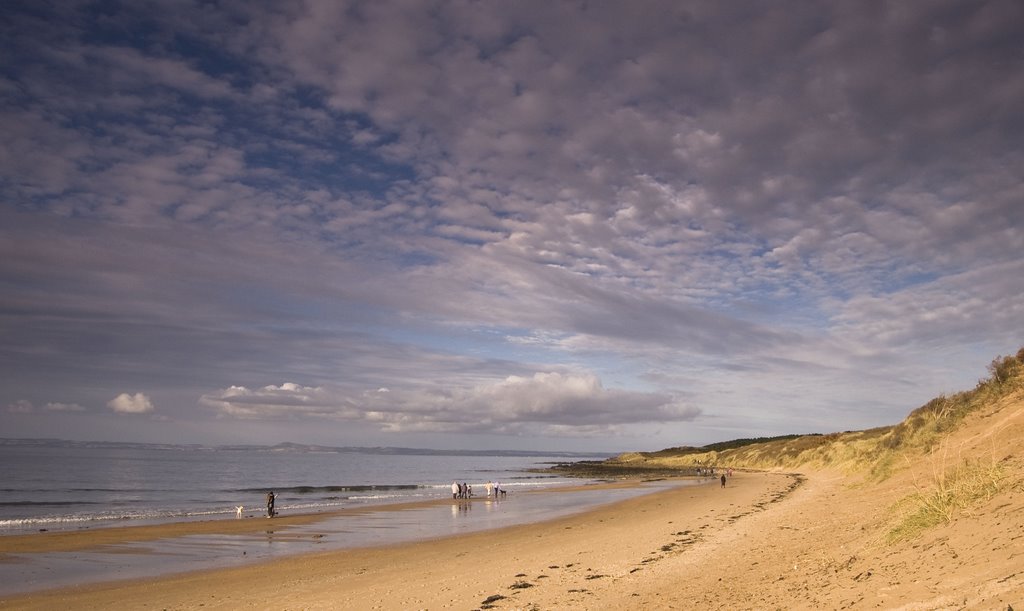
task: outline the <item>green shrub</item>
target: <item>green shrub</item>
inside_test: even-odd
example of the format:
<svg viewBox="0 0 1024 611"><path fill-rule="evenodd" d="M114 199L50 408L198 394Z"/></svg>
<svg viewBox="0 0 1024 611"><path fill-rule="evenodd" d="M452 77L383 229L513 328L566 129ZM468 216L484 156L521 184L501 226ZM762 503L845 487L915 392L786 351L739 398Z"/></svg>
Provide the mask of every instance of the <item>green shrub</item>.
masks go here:
<svg viewBox="0 0 1024 611"><path fill-rule="evenodd" d="M1022 363L1021 354L1024 353L1023 347L1016 356L997 357L988 365L987 369L993 382L998 385L1005 383L1018 374Z"/></svg>

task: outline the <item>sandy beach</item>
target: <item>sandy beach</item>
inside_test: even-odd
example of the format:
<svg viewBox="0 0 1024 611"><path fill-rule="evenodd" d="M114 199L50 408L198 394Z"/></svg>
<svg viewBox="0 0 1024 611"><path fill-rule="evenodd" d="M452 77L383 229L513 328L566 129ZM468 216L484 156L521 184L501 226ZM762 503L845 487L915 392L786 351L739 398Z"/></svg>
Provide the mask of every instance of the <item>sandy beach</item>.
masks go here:
<svg viewBox="0 0 1024 611"><path fill-rule="evenodd" d="M10 597L0 603L5 608L50 608L73 605L78 608L232 608L243 607L312 608L438 608L471 609L488 605L509 608L537 605L541 608L597 604L628 584L639 585L656 574L652 567L724 532L738 519L765 509L794 486L793 476L737 474L725 489L717 485L685 487L643 496L557 520L410 544L302 555L250 566L115 583L104 583ZM131 541L152 541L157 554L160 540L192 533L238 533L268 529L268 521L244 520L173 524L0 538L0 549L3 553L84 550ZM290 525L314 523L323 516L300 516L275 519L272 527L285 532Z"/></svg>
<svg viewBox="0 0 1024 611"><path fill-rule="evenodd" d="M886 546L880 539L885 507L899 496L902 479L866 491L840 475L821 471L802 474L737 472L725 488L715 485L677 488L634 498L555 520L408 544L307 554L247 566L60 589L4 598L0 607L15 609L198 609L275 608L284 609L638 609L1003 608L1021 603L1024 592L1024 541L1018 531L1024 504L1020 494L1010 504L981 509L997 519L982 530L971 528L938 531L909 545ZM264 521L250 520L113 529L42 536L8 537L0 540L0 551L82 550L127 540L154 540L154 553L159 553L159 539L197 530L268 528ZM274 528L318 518L308 515L274 521Z"/></svg>

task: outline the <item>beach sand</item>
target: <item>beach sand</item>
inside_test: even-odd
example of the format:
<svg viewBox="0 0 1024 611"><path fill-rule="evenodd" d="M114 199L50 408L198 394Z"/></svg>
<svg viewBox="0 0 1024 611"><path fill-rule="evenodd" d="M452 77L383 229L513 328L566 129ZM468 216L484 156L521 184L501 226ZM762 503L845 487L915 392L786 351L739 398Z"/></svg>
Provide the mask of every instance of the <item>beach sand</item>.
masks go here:
<svg viewBox="0 0 1024 611"><path fill-rule="evenodd" d="M880 541L886 507L900 495L900 481L866 491L845 477L823 471L803 475L737 472L724 489L718 485L677 488L626 500L569 517L533 524L393 546L305 554L248 566L69 588L3 598L0 607L23 609L241 609L674 609L971 608L993 609L1024 608L1024 543L1019 531L1024 502L1019 496L1008 505L978 509L1007 519L987 525L982 533L975 527L934 532L911 544L888 546ZM157 537L194 529L266 527L248 520L68 533L62 543L80 549L124 539ZM0 538L0 552L17 543L25 551L50 538L44 535Z"/></svg>

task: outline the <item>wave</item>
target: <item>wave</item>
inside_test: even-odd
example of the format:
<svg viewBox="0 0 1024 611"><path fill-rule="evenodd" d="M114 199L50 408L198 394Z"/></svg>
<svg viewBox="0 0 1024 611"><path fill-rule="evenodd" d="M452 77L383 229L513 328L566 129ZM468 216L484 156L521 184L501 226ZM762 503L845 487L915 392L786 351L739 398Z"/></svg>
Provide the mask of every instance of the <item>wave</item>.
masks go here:
<svg viewBox="0 0 1024 611"><path fill-rule="evenodd" d="M312 494L335 493L355 493L383 491L444 490L450 488L451 482L447 483L415 484L370 484L348 485L307 485L289 486L277 488L268 487L260 488L244 488L232 491L243 494L265 494L272 489L277 494ZM522 482L518 485L549 485L554 480L567 480L564 476L559 475L537 474L539 475L511 476L500 480L508 482ZM483 486L485 482L469 481L470 485Z"/></svg>
<svg viewBox="0 0 1024 611"><path fill-rule="evenodd" d="M156 488L116 488L102 487L80 488L29 488L0 488L0 494L25 493L130 493L153 492L175 492L178 491L174 489Z"/></svg>
<svg viewBox="0 0 1024 611"><path fill-rule="evenodd" d="M422 488L433 488L442 486L411 484L387 484L383 485L324 485L318 486L308 485L292 486L272 489L277 493L308 494L318 493L363 492L382 490L414 490ZM237 490L236 492L248 494L264 494L270 489L266 488L247 488Z"/></svg>
<svg viewBox="0 0 1024 611"><path fill-rule="evenodd" d="M60 507L86 505L102 505L108 503L102 503L86 501L12 501L8 502L0 502L0 507L45 507L49 506L56 507Z"/></svg>
<svg viewBox="0 0 1024 611"><path fill-rule="evenodd" d="M0 519L0 529L18 529L42 527L58 525L70 525L100 522L114 522L144 520L164 521L169 520L199 518L213 516L234 514L236 509L219 508L207 510L162 510L158 509L138 511L87 513L64 515L38 516L23 518Z"/></svg>
<svg viewBox="0 0 1024 611"><path fill-rule="evenodd" d="M431 494L408 494L404 495L392 494L369 494L367 495L354 495L348 498L354 501L361 501L372 500L376 501L380 500L403 499L437 498L437 495Z"/></svg>
<svg viewBox="0 0 1024 611"><path fill-rule="evenodd" d="M49 528L62 526L69 527L91 523L135 521L166 521L198 519L219 516L227 516L236 514L235 505L205 509L158 509L135 511L107 511L103 512L40 516L21 518L0 519L0 530ZM353 500L392 499L403 498L403 495L367 495L367 496L300 503L277 504L278 512L285 514L297 511L324 511L351 505ZM245 515L261 515L265 509L260 505L246 506Z"/></svg>

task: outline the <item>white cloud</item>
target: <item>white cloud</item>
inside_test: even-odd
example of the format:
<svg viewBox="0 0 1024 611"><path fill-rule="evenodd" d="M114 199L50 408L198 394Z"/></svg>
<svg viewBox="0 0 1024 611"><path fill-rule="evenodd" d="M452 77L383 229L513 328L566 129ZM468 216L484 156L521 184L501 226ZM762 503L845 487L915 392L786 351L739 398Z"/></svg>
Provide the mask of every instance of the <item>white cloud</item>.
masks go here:
<svg viewBox="0 0 1024 611"><path fill-rule="evenodd" d="M126 393L122 393L107 403L108 407L114 411L119 413L140 414L152 412L155 408L150 399L143 393L130 394Z"/></svg>
<svg viewBox="0 0 1024 611"><path fill-rule="evenodd" d="M291 418L325 416L341 418L354 417L353 413L345 408L343 404L344 400L319 387L312 387L286 382L278 386L270 385L257 389L251 389L241 386L232 386L217 393L203 395L200 399L201 404L216 408L222 415L240 418L263 419Z"/></svg>
<svg viewBox="0 0 1024 611"><path fill-rule="evenodd" d="M690 421L700 414L700 409L683 405L669 395L604 388L597 376L585 373L539 372L530 377L516 376L459 389L413 388L368 391L354 394L321 387L309 387L291 383L251 390L236 385L201 397L201 403L218 410L222 415L241 418L268 419L320 418L364 421L391 432L427 431L440 432L590 436L600 434L616 434L626 427L639 424Z"/></svg>
<svg viewBox="0 0 1024 611"><path fill-rule="evenodd" d="M27 413L31 413L35 411L34 405L29 400L17 400L7 405L6 409L10 413L19 413L23 414Z"/></svg>
<svg viewBox="0 0 1024 611"><path fill-rule="evenodd" d="M78 404L72 403L67 403L51 402L42 406L42 410L54 412L81 412L86 411L86 408ZM10 413L33 413L37 411L37 407L31 402L27 400L19 400L12 403L8 404L6 409Z"/></svg>
<svg viewBox="0 0 1024 611"><path fill-rule="evenodd" d="M35 394L47 370L68 371L60 397L89 377L106 397L117 393L125 365L165 386L191 383L194 394L267 372L311 382L209 392L202 401L228 417L365 419L389 430L586 431L692 416L678 396L755 428L765 421L724 396L723 388L758 397L782 378L793 388L860 384L860 353L886 353L889 385L921 378L922 356L1020 341L1024 223L1020 103L1024 79L1016 64L1019 6L1006 2L1007 18L978 21L993 3L899 6L899 18L823 2L798 9L767 3L724 8L723 3L543 3L435 4L381 0L356 9L328 2L208 4L201 15L126 4L107 16L109 39L83 36L95 13L73 6L12 12L10 71L0 81L8 101L0 110L0 197L17 204L0 216L0 275L11 314L3 347L5 402ZM842 418L853 412L838 399L798 393L761 410L798 425L804 412L831 404ZM645 393L604 388L597 376L634 383L695 365L710 371ZM158 41L180 37L196 44L139 46L129 35L142 22ZM151 402L126 394L107 404L117 411L152 411ZM15 402L7 411L75 411L75 404ZM114 349L85 357L97 339ZM875 403L893 404L892 392L875 391Z"/></svg>

